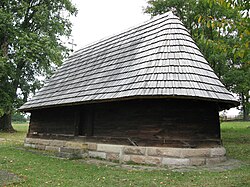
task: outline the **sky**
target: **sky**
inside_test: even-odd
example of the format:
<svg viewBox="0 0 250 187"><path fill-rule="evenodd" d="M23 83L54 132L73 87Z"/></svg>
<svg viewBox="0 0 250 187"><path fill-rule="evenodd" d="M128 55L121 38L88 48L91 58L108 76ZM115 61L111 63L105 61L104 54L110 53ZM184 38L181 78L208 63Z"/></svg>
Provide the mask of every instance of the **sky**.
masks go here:
<svg viewBox="0 0 250 187"><path fill-rule="evenodd" d="M78 13L77 17L72 18L73 26L72 31L73 43L77 45L72 49L76 50L80 49L85 46L99 40L123 31L129 28L137 25L146 21L150 19L150 15L143 13L143 7L146 7L146 0L72 0L73 4L75 4L78 9Z"/></svg>
<svg viewBox="0 0 250 187"><path fill-rule="evenodd" d="M73 41L67 41L77 45L70 45L75 51L82 48L87 45L102 39L113 35L121 32L131 27L133 27L146 21L150 19L150 15L143 13L143 9L147 6L146 0L72 0L73 4L75 4L78 9L78 13L77 17L70 18L73 24L72 33L72 37ZM227 112L227 116L232 117L236 116L239 112L235 107Z"/></svg>

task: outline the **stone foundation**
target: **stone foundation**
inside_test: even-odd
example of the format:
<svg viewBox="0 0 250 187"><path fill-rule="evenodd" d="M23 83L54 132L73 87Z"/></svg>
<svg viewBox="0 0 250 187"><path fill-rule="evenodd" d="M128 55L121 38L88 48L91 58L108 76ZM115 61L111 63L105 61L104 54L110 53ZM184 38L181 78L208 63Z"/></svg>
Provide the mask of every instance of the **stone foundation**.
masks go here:
<svg viewBox="0 0 250 187"><path fill-rule="evenodd" d="M93 158L99 158L112 161L117 161L121 163L132 162L142 164L149 164L161 166L168 166L172 165L179 166L196 166L213 164L222 162L226 160L226 151L224 147L208 148L178 148L156 147L149 147L118 145L109 144L105 144L86 142L73 141L57 140L52 140L33 138L26 138L25 141L24 146L38 149L42 150L46 150L56 152L60 155L66 157L71 157L84 158L88 157Z"/></svg>

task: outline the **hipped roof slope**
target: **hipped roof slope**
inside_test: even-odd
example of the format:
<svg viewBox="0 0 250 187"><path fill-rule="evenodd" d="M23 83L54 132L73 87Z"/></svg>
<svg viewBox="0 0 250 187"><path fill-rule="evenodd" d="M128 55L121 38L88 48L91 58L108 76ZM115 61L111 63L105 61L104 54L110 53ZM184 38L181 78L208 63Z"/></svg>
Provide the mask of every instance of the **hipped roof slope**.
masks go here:
<svg viewBox="0 0 250 187"><path fill-rule="evenodd" d="M20 110L27 111L39 108L89 102L96 102L108 100L118 100L126 98L160 97L191 98L209 100L225 103L229 106L237 105L237 101L220 81L201 53L187 30L179 19L170 12L156 17L140 25L121 33L92 44L80 50L71 55L38 93L29 101L22 106Z"/></svg>

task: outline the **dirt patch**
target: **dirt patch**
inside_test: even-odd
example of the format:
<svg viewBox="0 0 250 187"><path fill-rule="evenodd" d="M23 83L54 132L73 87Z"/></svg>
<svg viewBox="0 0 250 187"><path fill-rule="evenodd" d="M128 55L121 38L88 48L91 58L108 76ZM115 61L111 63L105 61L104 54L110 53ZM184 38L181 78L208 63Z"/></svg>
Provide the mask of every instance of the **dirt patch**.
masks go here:
<svg viewBox="0 0 250 187"><path fill-rule="evenodd" d="M0 170L0 186L11 185L9 184L17 183L21 182L21 179L16 175L12 173L6 172L8 171Z"/></svg>

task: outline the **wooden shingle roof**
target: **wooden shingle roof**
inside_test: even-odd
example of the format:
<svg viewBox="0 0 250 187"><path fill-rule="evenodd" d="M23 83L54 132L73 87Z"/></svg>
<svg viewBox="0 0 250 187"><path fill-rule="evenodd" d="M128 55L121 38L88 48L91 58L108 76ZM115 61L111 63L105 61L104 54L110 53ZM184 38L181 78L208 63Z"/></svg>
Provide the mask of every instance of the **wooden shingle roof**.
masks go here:
<svg viewBox="0 0 250 187"><path fill-rule="evenodd" d="M201 53L187 30L179 19L170 12L159 16L158 16L140 25L121 33L94 43L78 51L71 55L38 93L29 101L22 106L20 110L27 111L39 108L80 103L133 98L161 97L190 98L210 100L229 104L231 106L237 105L237 101L220 81Z"/></svg>

